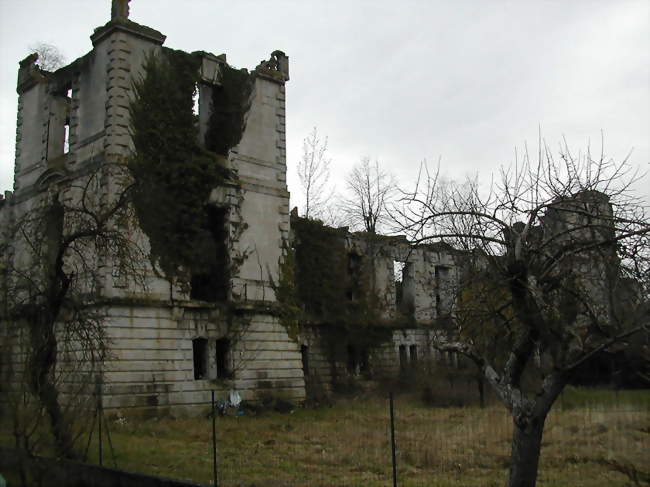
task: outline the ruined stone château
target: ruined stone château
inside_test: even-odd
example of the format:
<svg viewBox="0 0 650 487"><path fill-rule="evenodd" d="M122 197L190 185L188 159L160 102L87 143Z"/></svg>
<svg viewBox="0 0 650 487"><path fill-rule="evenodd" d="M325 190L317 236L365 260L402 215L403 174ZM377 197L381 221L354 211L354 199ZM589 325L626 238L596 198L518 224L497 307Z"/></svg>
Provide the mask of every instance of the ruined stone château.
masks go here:
<svg viewBox="0 0 650 487"><path fill-rule="evenodd" d="M289 79L289 59L278 50L250 72L229 67L225 56L205 52L185 53L164 47L165 35L129 19L128 0L113 0L111 20L91 34L92 51L55 72L42 71L34 54L20 62L17 87L18 101L14 190L0 199L0 241L3 269L22 269L28 274L43 265L29 261L29 240L9 231L55 200L83 213L87 195L102 209L125 192L127 183L109 168L128 167L139 188L133 199L135 228L128 238L148 252L126 267L99 245L86 259L87 305L96 307L110 344L110 355L101 369L105 408L180 408L206 404L215 389L223 397L233 389L249 401L274 396L300 402L360 380L392 376L413 363L436 355L431 342L449 330L463 255L444 243L412 247L405 238L370 235L332 228L290 212L286 179L285 86ZM586 194L556 206L586 204L612 212L606 196ZM611 268L580 262L598 282ZM546 231L569 224L548 214ZM11 280L6 275L1 290L5 299L10 295ZM44 255L48 252L49 223L43 227ZM65 215L60 225L73 225L75 216ZM166 113L167 98L177 99ZM141 283L128 272L144 275ZM177 131L194 135L189 140Z"/></svg>
<svg viewBox="0 0 650 487"><path fill-rule="evenodd" d="M113 0L111 20L91 34L92 51L53 73L40 69L36 54L21 60L17 85L18 105L14 190L0 201L0 221L5 231L54 198L74 205L81 186L87 185L90 175L99 174L90 189L99 201L109 201L123 189L120 181L102 168L126 163L140 149L134 139L132 115L137 83L143 82L151 58L191 59L196 89L195 111L201 147L219 158L232 176L212 190L204 203L208 216L201 239L186 245L209 248L212 254L205 265L191 267L186 287L171 281L147 259L136 264L146 272L146 286L138 286L125 276L119 264L98 250L94 257L94 301L101 304L104 328L110 340L111 354L103 368L105 407L178 407L206 404L213 389L224 394L235 388L245 400L271 395L302 402L308 393L325 394L338 382L392 372L429 353L433 329L429 326L451 310L451 296L444 283L454 279L454 256L446 246L411 249L404 239L356 236L293 217L297 233L290 235L289 193L286 185L285 86L289 79L289 58L279 50L250 72L232 69L224 56L201 52L185 54L164 47L164 34L129 20L128 1ZM309 235L331 243L330 277L309 272ZM308 294L304 287L286 290L286 272L294 272L304 283L316 275L326 280L322 293L335 292L326 299ZM19 243L8 241L4 257L18 267L24 256ZM155 249L156 243L144 224L132 237ZM296 241L294 260L303 266L289 270L286 260L290 238ZM280 293L300 296L300 319ZM396 261L404 268L401 284L395 285Z"/></svg>

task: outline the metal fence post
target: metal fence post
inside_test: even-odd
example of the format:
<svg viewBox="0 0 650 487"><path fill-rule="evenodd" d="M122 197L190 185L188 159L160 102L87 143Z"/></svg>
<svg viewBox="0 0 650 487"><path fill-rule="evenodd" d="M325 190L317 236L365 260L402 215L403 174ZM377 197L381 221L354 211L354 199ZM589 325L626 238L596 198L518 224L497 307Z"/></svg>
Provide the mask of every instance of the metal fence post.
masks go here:
<svg viewBox="0 0 650 487"><path fill-rule="evenodd" d="M212 415L212 435L213 457L213 485L216 487L219 485L218 478L217 462L216 431L216 412L214 394L214 390L211 391Z"/></svg>
<svg viewBox="0 0 650 487"><path fill-rule="evenodd" d="M393 394L392 390L389 394L390 423L391 441L392 465L393 487L397 487L397 480L396 457L396 445L395 438L394 415L394 403Z"/></svg>
<svg viewBox="0 0 650 487"><path fill-rule="evenodd" d="M102 421L103 415L102 392L102 380L100 376L97 382L97 405L98 429L99 453L99 465L102 466L103 464L102 437Z"/></svg>

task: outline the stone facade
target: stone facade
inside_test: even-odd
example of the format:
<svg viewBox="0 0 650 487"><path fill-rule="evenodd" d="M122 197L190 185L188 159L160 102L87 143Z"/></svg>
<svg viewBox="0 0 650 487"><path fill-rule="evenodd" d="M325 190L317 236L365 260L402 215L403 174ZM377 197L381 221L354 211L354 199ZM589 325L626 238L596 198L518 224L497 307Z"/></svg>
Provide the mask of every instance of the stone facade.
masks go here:
<svg viewBox="0 0 650 487"><path fill-rule="evenodd" d="M482 256L464 254L443 243L413 246L403 237L387 237L334 229L290 213L286 173L286 84L289 79L288 57L279 50L244 76L251 87L245 94L242 127L219 127L237 132L236 141L219 154L232 178L214 187L204 203L217 217L206 231L228 250L221 269L210 268L193 276L185 287L165 274L148 258L130 264L145 280L139 286L118 262L99 246L83 258L93 266L87 283L111 347L101 371L105 408L183 409L207 404L213 390L223 399L233 388L247 401L273 396L297 402L319 398L363 380L391 377L423 360L442 359L431 344L453 331L456 299L465 259ZM131 117L137 83L144 78L149 60L171 55L162 33L129 20L128 0L112 0L111 20L92 33L92 51L53 73L39 69L35 54L20 62L17 86L18 97L14 189L0 198L0 293L6 300L13 292L7 269L30 270L43 267L30 256L29 242L11 230L55 199L83 211L80 203L89 192L100 207L109 206L126 188L110 167L125 167L136 151ZM609 238L612 207L604 194L584 192L552 204L531 237L561 242L563 237L591 242ZM227 64L226 56L197 51L195 114L198 142L205 150L216 112L237 125L227 96L218 107L214 93L225 90L226 78L236 71ZM603 246L569 262L578 284L590 290L600 315L609 316L620 296L614 285L620 267L614 247ZM130 238L141 247L152 249L141 219ZM5 348L2 355L14 361L8 370L21 370L20 354ZM22 339L22 333L12 336L6 318L0 331L5 337ZM219 290L204 283L214 283L212 274L219 274ZM48 228L42 228L46 252ZM445 360L452 365L458 358L446 355Z"/></svg>
<svg viewBox="0 0 650 487"><path fill-rule="evenodd" d="M165 278L147 258L133 265L144 273L145 285L135 285L117 262L99 249L88 257L93 266L93 301L101 304L102 325L110 342L110 353L101 370L105 408L183 408L207 404L213 389L223 398L233 388L249 401L271 395L297 402L331 392L335 385L365 378L393 375L408 364L431 355L432 328L441 317L451 314L455 273L453 251L444 245L413 248L402 238L368 238L339 229L342 262L362 261L372 285L346 291L344 306L358 306L356 292L373 293L374 321L364 325L383 329L383 339L366 346L360 338L368 331L352 332L356 340L335 334L325 321L304 319L297 336L282 321L282 305L275 296L279 265L296 234L290 234L289 194L286 182L285 85L289 78L288 57L278 50L248 74L252 84L246 106L244 126L237 143L227 151L226 165L237 178L212 190L207 204L221 212L230 262L238 261L226 275L227 288L220 298L198 291L198 283L192 282L189 289ZM92 51L53 73L40 69L35 54L20 62L17 87L18 103L14 191L0 200L0 220L4 233L55 198L80 208L83 197L80 188L90 190L99 205L108 205L124 190L122 181L108 168L127 164L135 149L130 118L136 83L144 78L148 58L165 56L164 34L129 20L128 1L113 0L111 20L92 33ZM203 52L191 54L200 58L195 107L200 142L205 141L215 109L213 91L221 89L228 66L225 57ZM32 265L26 243L7 233L3 238L3 264L26 269ZM131 238L147 249L149 240L144 231L136 230ZM350 266L347 281L361 280ZM404 275L396 287L396 269Z"/></svg>
<svg viewBox="0 0 650 487"><path fill-rule="evenodd" d="M403 237L386 237L330 228L290 213L286 173L286 83L289 79L288 57L276 51L247 75L251 82L242 131L224 156L228 170L237 177L213 189L205 204L218 211L232 269L221 269L226 285L218 298L212 288L199 290L200 280L191 281L189 289L167 278L146 257L134 264L145 276L145 286L134 285L117 262L99 249L92 256L94 301L103 312L102 325L110 341L111 353L102 370L105 408L182 408L205 405L215 389L222 398L235 388L243 399L258 400L270 395L297 402L328 395L333 389L363 380L394 376L420 360L441 359L431 344L449 332L465 255L443 243L413 246ZM100 204L108 204L125 188L107 167L124 166L135 151L131 122L134 84L143 78L148 60L171 51L164 47L165 35L129 20L128 0L113 0L111 20L92 34L92 51L56 72L41 71L33 54L20 62L17 87L18 101L14 190L0 197L2 296L8 296L7 267L29 269L29 249L9 233L14 225L56 197L63 202L80 202L80 187L90 191ZM200 52L191 54L200 58L196 95L196 120L200 142L206 140L215 110L229 110L215 105L214 91L222 89L228 67L226 56ZM563 219L563 214L607 219L612 209L602 194L584 193L551 208L537 232L540 236L563 232L582 223ZM601 283L618 268L614 249L606 249L607 256L589 255L579 264L583 281L589 281L604 303L603 312L610 311L612 298ZM281 291L284 264L293 252L296 261L288 290ZM150 241L141 227L131 237L146 248ZM456 358L448 355L446 361L453 364Z"/></svg>
<svg viewBox="0 0 650 487"><path fill-rule="evenodd" d="M289 338L272 309L275 298L270 282L276 272L289 228L289 195L286 183L285 84L289 78L288 58L279 50L249 73L252 85L244 129L238 144L229 150L226 163L237 176L237 184L214 189L210 200L224 209L227 238L231 255L244 256L235 274L230 277L226 301L191 299L191 291L170 285L147 261L139 263L146 275L146 287L133 286L120 272L119 266L100 251L94 256L97 274L96 298L103 303L104 327L110 340L111 354L103 369L105 407L178 407L205 404L215 389L224 393L236 388L244 399L255 399L262 393L276 394L298 402L306 397L299 344ZM93 31L91 52L55 72L42 71L37 64L37 56L31 55L21 62L18 77L18 104L14 190L0 200L0 220L3 232L49 200L53 193L66 202L79 197L78 186L86 184L89 174L100 173L91 189L100 201L109 201L121 192L120 182L102 168L123 163L134 152L130 124L130 104L134 96L134 82L142 78L148 58L162 55L165 36L157 31L129 20L127 1L113 1L111 21ZM200 135L204 135L212 107L211 94L220 87L222 70L228 67L225 57L202 52L197 104ZM21 266L21 244L4 235L3 262ZM147 237L141 232L132 237L146 245Z"/></svg>

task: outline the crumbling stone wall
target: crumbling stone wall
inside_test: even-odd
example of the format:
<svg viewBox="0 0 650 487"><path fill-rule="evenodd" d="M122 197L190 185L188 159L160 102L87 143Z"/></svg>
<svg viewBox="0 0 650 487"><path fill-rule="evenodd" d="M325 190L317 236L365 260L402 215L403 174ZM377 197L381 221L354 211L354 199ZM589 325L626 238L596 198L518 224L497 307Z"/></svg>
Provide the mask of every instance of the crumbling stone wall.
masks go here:
<svg viewBox="0 0 650 487"><path fill-rule="evenodd" d="M292 215L292 250L295 254L295 299L280 305L290 305L294 311L291 318L300 322L296 340L301 344L308 397L316 401L333 390L350 387L357 381L393 376L419 362L433 357L433 334L447 331L448 321L452 315L457 282L457 256L452 248L444 244L412 247L403 237L386 237L361 233L351 234L345 228L333 229ZM399 263L404 267L402 282L397 282L396 268ZM397 299L401 290L402 302Z"/></svg>
<svg viewBox="0 0 650 487"><path fill-rule="evenodd" d="M198 59L196 77L198 121L197 146L212 152L233 175L226 183L214 185L204 204L227 213L221 222L229 269L210 270L212 275L228 271L223 299L213 299L167 279L161 269L147 260L138 263L146 278L146 287L136 286L118 264L97 251L97 297L106 311L105 329L112 342L112 358L104 365L105 403L107 407L173 408L205 404L214 389L225 395L232 388L239 390L244 399L255 399L260 394L276 394L300 402L305 396L299 347L280 324L273 308L275 297L270 281L276 275L282 242L289 237L289 195L286 184L285 85L289 78L288 57L278 50L250 72L229 67L225 56L201 52L186 55ZM23 217L54 193L73 203L78 196L73 187L95 171L99 173L93 192L99 202L109 204L125 187L104 168L127 163L136 150L130 110L137 96L134 86L146 75L147 60L167 54L164 34L128 19L128 1L114 3L111 20L92 33L93 50L55 73L40 71L32 55L21 62L17 88L19 99L14 197L1 203L0 216L3 220ZM204 372L196 374L195 343L206 344ZM150 237L141 229L131 237L146 249L151 247ZM225 377L218 376L217 365L227 363L232 370ZM215 357L226 342L228 346L228 359ZM233 98L227 84L231 83L240 95ZM216 234L210 222L205 232Z"/></svg>

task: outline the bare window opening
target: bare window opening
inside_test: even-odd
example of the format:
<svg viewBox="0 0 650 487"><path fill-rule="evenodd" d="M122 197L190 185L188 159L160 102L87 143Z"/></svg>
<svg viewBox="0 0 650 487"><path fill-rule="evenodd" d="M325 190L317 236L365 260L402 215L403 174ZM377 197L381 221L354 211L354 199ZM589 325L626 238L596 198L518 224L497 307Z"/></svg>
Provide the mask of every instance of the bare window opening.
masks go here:
<svg viewBox="0 0 650 487"><path fill-rule="evenodd" d="M232 378L232 373L230 355L230 341L226 338L220 338L215 343L215 347L216 373L217 379L227 379Z"/></svg>
<svg viewBox="0 0 650 487"><path fill-rule="evenodd" d="M348 345L347 350L347 369L349 373L354 374L358 374L358 368L357 351L355 345Z"/></svg>
<svg viewBox="0 0 650 487"><path fill-rule="evenodd" d="M405 369L408 365L407 349L406 345L399 345L399 359L400 369Z"/></svg>
<svg viewBox="0 0 650 487"><path fill-rule="evenodd" d="M409 352L410 360L413 364L414 363L418 361L418 354L417 345L414 344L409 346Z"/></svg>
<svg viewBox="0 0 650 487"><path fill-rule="evenodd" d="M364 348L364 349L361 350L359 359L359 372L362 374L370 374L369 354L368 350Z"/></svg>
<svg viewBox="0 0 650 487"><path fill-rule="evenodd" d="M64 134L63 153L67 155L70 151L70 113L72 102L72 89L68 88L66 92L66 101L67 107L65 121L64 130Z"/></svg>
<svg viewBox="0 0 650 487"><path fill-rule="evenodd" d="M395 279L396 293L396 306L398 311L406 315L411 315L414 313L415 303L415 283L413 277L413 267L411 263L407 262L394 261L394 269L399 269L399 274L396 273ZM401 279L398 281L398 277Z"/></svg>
<svg viewBox="0 0 650 487"><path fill-rule="evenodd" d="M346 295L349 301L356 301L359 297L361 285L361 279L362 257L359 255L351 252L348 256L348 264L347 268L349 280L349 286Z"/></svg>
<svg viewBox="0 0 650 487"><path fill-rule="evenodd" d="M301 345L301 351L302 367L304 376L307 377L309 374L309 347L305 345Z"/></svg>
<svg viewBox="0 0 650 487"><path fill-rule="evenodd" d="M211 302L223 301L227 300L230 281L228 250L228 209L210 206L206 210L207 216L205 224L192 244L196 253L196 261L192 268L190 298Z"/></svg>
<svg viewBox="0 0 650 487"><path fill-rule="evenodd" d="M445 296L449 291L449 285L450 287L449 279L450 269L449 267L437 265L434 270L435 290L435 304L436 316L439 317L450 312L445 301Z"/></svg>
<svg viewBox="0 0 650 487"><path fill-rule="evenodd" d="M354 375L363 374L369 374L370 370L369 363L369 354L367 348L360 347L350 344L347 348L347 369L349 373Z"/></svg>
<svg viewBox="0 0 650 487"><path fill-rule="evenodd" d="M46 152L48 160L56 159L70 151L70 115L72 100L72 93L71 86L68 85L63 88L52 93L48 99L49 105L49 117L47 123L47 129L48 135L46 141Z"/></svg>
<svg viewBox="0 0 650 487"><path fill-rule="evenodd" d="M403 286L402 288L403 280L403 275L406 264L405 262L397 261L393 261L393 265L395 288L395 292L396 306L399 310L403 299Z"/></svg>
<svg viewBox="0 0 650 487"><path fill-rule="evenodd" d="M196 338L192 340L192 341L194 372L194 379L198 380L207 378L207 339L203 338Z"/></svg>
<svg viewBox="0 0 650 487"><path fill-rule="evenodd" d="M197 118L197 123L200 111L200 106L199 102L200 98L200 85L197 83L194 88L193 97L193 113Z"/></svg>
<svg viewBox="0 0 650 487"><path fill-rule="evenodd" d="M69 153L70 149L70 129L69 120L67 120L65 125L64 128L64 140L63 153L65 154Z"/></svg>

